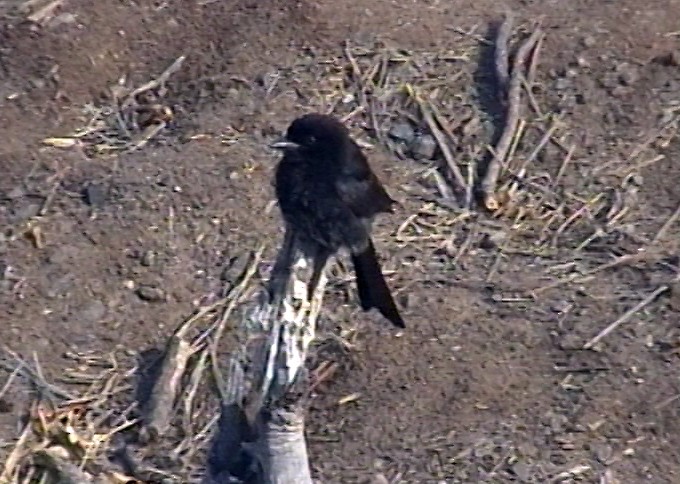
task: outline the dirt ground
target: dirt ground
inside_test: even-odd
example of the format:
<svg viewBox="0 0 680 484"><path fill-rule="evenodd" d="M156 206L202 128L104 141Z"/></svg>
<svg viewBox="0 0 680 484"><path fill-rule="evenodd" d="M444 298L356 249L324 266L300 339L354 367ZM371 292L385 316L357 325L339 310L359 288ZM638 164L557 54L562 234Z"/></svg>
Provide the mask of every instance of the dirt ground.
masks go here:
<svg viewBox="0 0 680 484"><path fill-rule="evenodd" d="M0 2L0 125L3 133L0 148L0 342L28 362L36 354L48 380L59 376L70 352L105 352L122 347L134 354L161 345L173 327L224 285L225 266L268 240L270 259L282 234L278 212L270 206L275 155L265 145L297 115L313 109L304 93L314 90L314 77L289 73L299 59L341 55L346 38L358 46L380 40L407 51L453 51L472 42L483 52L489 23L502 17L503 9L494 1L387 0L328 2L269 0L192 0L95 2L68 0L43 27L27 22L21 1ZM607 236L575 254L573 250L590 233L568 230L550 253L540 256L480 242L476 234L460 259L419 240L396 241L397 228L424 205L413 189L418 162L399 159L375 141L369 158L401 209L379 221L376 239L409 326L400 336L343 301L341 290L330 294L324 332L355 326L356 340L340 359L342 369L318 389L309 411L308 436L314 475L322 482L680 482L680 286L670 283L679 269L679 223L671 224L659 242L663 255L596 272L593 276L527 297L526 291L546 285L574 267L590 269L647 246L680 204L680 145L674 136L654 147L661 158L634 171L635 196L625 217L625 235ZM679 1L507 0L520 22L541 18L546 34L540 53L535 99L546 111L560 114L576 150L563 179L564 192L580 195L598 166L617 166L680 107L680 5ZM168 86L177 122L143 149L116 157L90 157L78 150L43 146L43 138L66 135L86 125L85 105L97 105L106 89L123 79L136 86L157 75L182 54L188 58ZM28 397L16 384L0 400L0 456L10 448ZM672 286L605 337L593 352L578 348L664 283ZM565 155L553 143L537 161L539 170L556 174ZM465 223L452 226L451 243L459 249L471 232ZM40 228L42 244L20 234L28 223ZM279 86L267 90L271 73L289 72ZM0 368L0 389L11 372ZM338 404L346 395L357 395L350 403Z"/></svg>

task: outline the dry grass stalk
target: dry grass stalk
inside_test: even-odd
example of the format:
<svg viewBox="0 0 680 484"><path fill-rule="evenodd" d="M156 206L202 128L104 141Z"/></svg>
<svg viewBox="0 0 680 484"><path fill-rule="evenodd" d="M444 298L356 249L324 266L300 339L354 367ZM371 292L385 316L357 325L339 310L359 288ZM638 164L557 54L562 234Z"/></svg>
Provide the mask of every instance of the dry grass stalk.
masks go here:
<svg viewBox="0 0 680 484"><path fill-rule="evenodd" d="M175 60L169 67L156 78L134 89L123 86L123 79L110 89L110 104L97 107L90 105L85 107L85 114L90 118L86 126L69 136L63 137L51 137L43 140L43 144L57 148L66 149L79 148L90 156L115 154L121 152L128 152L141 149L158 136L175 118L175 114L170 106L162 101L167 95L166 85L172 75L180 70L186 58L183 54Z"/></svg>
<svg viewBox="0 0 680 484"><path fill-rule="evenodd" d="M467 184L464 177L461 172L452 153L447 140L434 118L432 109L429 101L425 100L419 92L411 86L407 84L407 91L411 97L415 100L418 105L424 120L429 129L430 133L434 136L450 170L456 181L461 189L467 188Z"/></svg>

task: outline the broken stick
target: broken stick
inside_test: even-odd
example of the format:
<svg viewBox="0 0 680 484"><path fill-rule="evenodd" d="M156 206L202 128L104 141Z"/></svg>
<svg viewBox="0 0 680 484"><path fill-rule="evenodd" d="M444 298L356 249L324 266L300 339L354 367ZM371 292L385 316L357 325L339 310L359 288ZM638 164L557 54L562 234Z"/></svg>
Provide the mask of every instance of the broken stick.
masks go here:
<svg viewBox="0 0 680 484"><path fill-rule="evenodd" d="M583 349L587 350L592 348L597 344L605 337L612 332L622 324L626 322L638 312L654 301L658 297L670 289L671 285L661 285L632 308L615 321L609 325L584 345ZM680 274L675 278L674 282L680 281Z"/></svg>
<svg viewBox="0 0 680 484"><path fill-rule="evenodd" d="M505 159L510 148L521 114L521 93L524 74L523 70L531 52L543 34L542 30L538 26L519 49L515 57L507 91L507 109L504 129L493 153L480 187L486 208L491 211L497 210L500 205L495 195L498 179L502 169L505 165ZM499 45L507 40L505 33L508 28L504 25L511 22L511 17L507 16L499 31L497 42L496 52L501 53L509 51L507 45ZM504 57L498 54L496 60L497 78L502 80L508 77L507 64Z"/></svg>
<svg viewBox="0 0 680 484"><path fill-rule="evenodd" d="M218 431L210 453L206 483L227 482L228 477L244 473L244 466L262 476L264 482L312 484L304 433L304 409L295 390L302 377L308 348L315 336L317 319L320 312L327 279L324 272L317 282L310 301L307 285L311 274L312 261L297 256L297 246L286 236L274 267L268 289L259 294L258 299L245 308L241 326L246 334L246 340L240 352L232 358L229 368Z"/></svg>
<svg viewBox="0 0 680 484"><path fill-rule="evenodd" d="M164 353L160 374L154 383L149 399L144 407L144 423L140 435L143 441L155 441L169 426L174 413L175 403L180 387L181 380L190 357L195 352L189 343L178 334L174 334L169 340Z"/></svg>

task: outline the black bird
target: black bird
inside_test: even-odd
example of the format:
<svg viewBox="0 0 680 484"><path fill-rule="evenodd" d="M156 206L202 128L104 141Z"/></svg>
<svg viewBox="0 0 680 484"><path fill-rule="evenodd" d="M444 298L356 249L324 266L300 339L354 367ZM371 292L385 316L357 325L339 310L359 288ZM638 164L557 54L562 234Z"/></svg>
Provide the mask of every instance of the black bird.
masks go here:
<svg viewBox="0 0 680 484"><path fill-rule="evenodd" d="M285 137L270 146L284 151L284 155L276 170L275 181L276 194L289 237L295 240L304 254L313 259L313 272L309 286L311 295L329 257L344 247L349 250L355 271L359 298L363 310L376 308L397 327L406 327L384 278L371 237L372 221L377 214L391 212L394 201L387 193L370 167L366 158L343 124L333 116L321 114L308 114L294 120L289 127Z"/></svg>

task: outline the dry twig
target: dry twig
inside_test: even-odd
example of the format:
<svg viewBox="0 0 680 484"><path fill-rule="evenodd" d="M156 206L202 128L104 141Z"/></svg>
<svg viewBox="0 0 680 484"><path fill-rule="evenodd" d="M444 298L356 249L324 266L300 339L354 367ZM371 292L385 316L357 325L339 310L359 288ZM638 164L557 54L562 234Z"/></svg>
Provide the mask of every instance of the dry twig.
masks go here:
<svg viewBox="0 0 680 484"><path fill-rule="evenodd" d="M484 198L484 203L487 209L493 211L498 210L500 205L495 195L498 179L506 162L506 157L515 136L515 132L520 121L521 111L521 94L522 80L525 74L522 72L531 51L543 34L541 29L537 28L519 49L515 57L507 94L507 110L504 129L490 161L480 187ZM507 52L507 46L498 45L497 51ZM501 61L501 65L497 65L497 70L503 69L505 64ZM499 37L496 42L505 40ZM510 22L507 17L505 22Z"/></svg>
<svg viewBox="0 0 680 484"><path fill-rule="evenodd" d="M424 99L420 93L415 90L412 86L408 86L407 90L419 106L422 116L430 131L435 138L440 148L450 170L456 181L461 189L465 189L467 186L465 179L461 172L451 151L447 140L442 131L438 126L433 116L433 113L428 101Z"/></svg>
<svg viewBox="0 0 680 484"><path fill-rule="evenodd" d="M163 434L170 424L180 384L189 359L194 352L189 342L185 340L176 334L171 337L167 344L164 354L162 366L159 377L155 382L148 401L144 410L144 425L140 435L144 441L153 441Z"/></svg>
<svg viewBox="0 0 680 484"><path fill-rule="evenodd" d="M622 324L626 322L638 312L654 301L658 297L670 289L671 285L661 285L632 308L615 321L601 331L594 337L586 343L584 344L583 349L587 350L592 348L600 342L604 338ZM677 282L680 281L680 273L674 280L673 282Z"/></svg>

